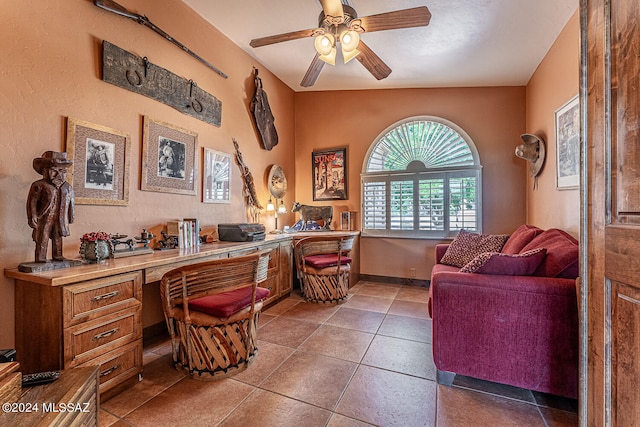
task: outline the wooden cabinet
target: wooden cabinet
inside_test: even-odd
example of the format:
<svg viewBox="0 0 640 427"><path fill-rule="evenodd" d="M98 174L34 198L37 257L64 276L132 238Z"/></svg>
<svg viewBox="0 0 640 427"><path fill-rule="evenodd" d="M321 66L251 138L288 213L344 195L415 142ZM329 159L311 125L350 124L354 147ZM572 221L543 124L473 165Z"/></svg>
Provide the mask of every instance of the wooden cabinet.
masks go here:
<svg viewBox="0 0 640 427"><path fill-rule="evenodd" d="M55 382L22 390L18 397L1 401L9 406L0 414L0 425L19 426L97 426L99 419L98 367L88 367L65 370Z"/></svg>
<svg viewBox="0 0 640 427"><path fill-rule="evenodd" d="M94 280L90 280L67 286L48 287L20 281L16 289L16 348L23 374L50 370L60 370L74 367L99 365L100 393L104 392L128 380L136 381L142 370L142 335L141 318L142 296L142 272L138 271ZM46 305L37 304L46 300Z"/></svg>
<svg viewBox="0 0 640 427"><path fill-rule="evenodd" d="M261 244L253 248L247 248L228 252L229 257L243 256L258 250L270 250L268 267L266 279L258 285L270 290L270 294L264 305L266 306L289 294L292 290L291 271L292 267L291 246L291 241L284 242L273 242Z"/></svg>
<svg viewBox="0 0 640 427"><path fill-rule="evenodd" d="M165 272L177 267L209 260L243 255L258 250L271 249L267 278L261 285L270 289L271 295L265 304L272 304L292 291L292 240L288 235L270 236L266 241L240 243L224 242L206 245L191 251L163 251L152 254L109 260L103 263L37 273L23 273L15 269L5 270L5 275L15 279L16 342L17 358L23 373L30 373L98 365L100 392L104 399L142 377L142 301L144 284L157 283Z"/></svg>

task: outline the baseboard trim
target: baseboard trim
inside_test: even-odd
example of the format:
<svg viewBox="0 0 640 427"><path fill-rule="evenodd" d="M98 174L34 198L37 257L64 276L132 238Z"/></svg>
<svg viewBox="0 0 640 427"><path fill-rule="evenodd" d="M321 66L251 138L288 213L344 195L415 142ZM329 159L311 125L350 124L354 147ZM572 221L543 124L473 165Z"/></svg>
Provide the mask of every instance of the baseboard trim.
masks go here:
<svg viewBox="0 0 640 427"><path fill-rule="evenodd" d="M426 280L394 277L374 275L362 274L361 272L359 279L360 281L381 282L395 284L412 286L425 287L430 287L430 280Z"/></svg>

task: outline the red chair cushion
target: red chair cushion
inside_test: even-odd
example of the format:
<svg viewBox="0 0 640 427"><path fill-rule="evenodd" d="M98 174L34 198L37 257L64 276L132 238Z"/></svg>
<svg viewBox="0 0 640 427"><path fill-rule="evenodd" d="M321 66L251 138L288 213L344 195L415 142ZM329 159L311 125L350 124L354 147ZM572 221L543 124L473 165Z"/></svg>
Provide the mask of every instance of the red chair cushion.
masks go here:
<svg viewBox="0 0 640 427"><path fill-rule="evenodd" d="M203 297L195 299L189 302L189 309L212 315L218 317L228 317L237 312L250 305L251 301L251 287L246 287L232 291ZM267 288L257 287L256 292L256 302L267 298L270 292Z"/></svg>
<svg viewBox="0 0 640 427"><path fill-rule="evenodd" d="M338 254L320 254L309 256L304 258L305 264L315 268L323 268L332 266L336 266L338 262ZM352 261L351 257L341 256L340 261L341 265L351 263Z"/></svg>

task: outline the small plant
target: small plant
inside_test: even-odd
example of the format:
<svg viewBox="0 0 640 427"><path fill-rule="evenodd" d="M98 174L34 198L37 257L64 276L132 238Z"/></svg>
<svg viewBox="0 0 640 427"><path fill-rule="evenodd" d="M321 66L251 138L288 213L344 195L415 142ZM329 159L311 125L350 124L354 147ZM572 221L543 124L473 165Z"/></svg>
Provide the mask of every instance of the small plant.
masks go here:
<svg viewBox="0 0 640 427"><path fill-rule="evenodd" d="M112 236L108 233L100 231L96 232L85 233L81 238L81 241L91 242L100 241L110 241Z"/></svg>

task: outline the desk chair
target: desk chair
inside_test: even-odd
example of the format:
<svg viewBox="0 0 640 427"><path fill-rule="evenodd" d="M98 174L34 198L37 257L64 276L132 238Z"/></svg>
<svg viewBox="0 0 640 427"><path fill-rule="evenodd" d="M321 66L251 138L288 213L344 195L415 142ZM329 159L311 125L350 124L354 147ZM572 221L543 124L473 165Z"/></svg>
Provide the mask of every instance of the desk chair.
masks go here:
<svg viewBox="0 0 640 427"><path fill-rule="evenodd" d="M256 355L256 334L258 317L264 301L269 295L269 289L258 287L258 283L266 278L270 251L262 251L246 256L226 258L180 267L165 273L161 280L161 295L166 323L171 337L174 366L187 370L192 378L204 380L220 379L245 370Z"/></svg>
<svg viewBox="0 0 640 427"><path fill-rule="evenodd" d="M349 256L353 247L354 237L334 236L315 236L301 239L295 245L294 249L297 271L304 298L309 302L340 303L346 301L349 287L350 264L352 260Z"/></svg>

